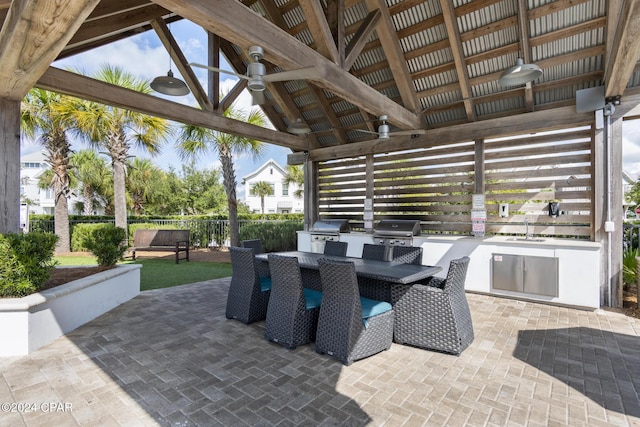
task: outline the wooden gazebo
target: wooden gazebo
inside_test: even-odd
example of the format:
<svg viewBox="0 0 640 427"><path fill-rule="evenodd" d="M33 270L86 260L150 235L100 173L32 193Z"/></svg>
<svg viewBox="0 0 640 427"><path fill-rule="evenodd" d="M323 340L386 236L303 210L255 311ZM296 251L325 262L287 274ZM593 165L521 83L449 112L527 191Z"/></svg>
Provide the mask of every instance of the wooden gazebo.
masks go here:
<svg viewBox="0 0 640 427"><path fill-rule="evenodd" d="M290 162L306 164L305 212L307 225L321 217L347 217L364 228L363 202L370 198L376 218L405 216L419 219L433 233L462 233L470 231L473 194L484 194L487 202L487 233L521 233L525 214L535 218L535 233L586 239L614 248L602 288L613 284L613 305L621 304L622 179L621 170L621 120L640 117L640 0L497 0L477 1L417 0L394 1L366 0L289 1L283 0L68 0L64 1L0 0L0 81L0 167L3 177L0 187L0 232L18 231L19 218L20 101L33 86L248 137L291 148ZM154 96L137 93L49 66L53 61L142 32L157 32L199 105L197 109ZM306 69L303 79L266 83L262 108L276 129L272 131L223 117L222 112L248 84L244 79L224 98L220 100L217 73L210 72L208 88L202 88L166 24L186 18L209 32L209 65L216 67L221 53L239 74L245 73L250 62L249 47L262 46L267 74ZM502 72L518 60L541 67L543 74L531 82L509 85L499 83ZM602 106L584 112L576 102L576 93L602 88ZM549 201L559 201L563 210L562 221L544 214ZM286 132L292 124L307 126L311 132L299 135ZM496 210L506 199L513 214L502 218ZM383 133L389 125L389 139L372 134Z"/></svg>

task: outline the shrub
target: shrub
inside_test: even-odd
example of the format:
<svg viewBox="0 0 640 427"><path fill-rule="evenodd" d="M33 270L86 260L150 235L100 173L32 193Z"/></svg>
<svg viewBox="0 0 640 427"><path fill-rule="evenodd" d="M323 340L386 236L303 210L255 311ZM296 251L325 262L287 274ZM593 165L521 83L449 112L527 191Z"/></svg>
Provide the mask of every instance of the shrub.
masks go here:
<svg viewBox="0 0 640 427"><path fill-rule="evenodd" d="M12 234L0 235L0 296L5 297L9 296L18 297L27 295L38 291L47 280L56 263L53 259L53 254L59 237L48 233L28 233L26 234Z"/></svg>
<svg viewBox="0 0 640 427"><path fill-rule="evenodd" d="M96 257L99 265L104 266L112 266L122 259L124 254L127 250L127 246L125 242L126 237L126 233L124 229L110 224L100 224L93 229L83 242L83 246L93 253Z"/></svg>
<svg viewBox="0 0 640 427"><path fill-rule="evenodd" d="M89 238L90 238L94 230L103 227L108 224L102 223L87 223L83 224L77 224L73 227L73 231L71 235L71 251L90 251L90 249L85 246L84 242Z"/></svg>
<svg viewBox="0 0 640 427"><path fill-rule="evenodd" d="M638 249L634 248L628 248L623 251L623 285L628 288L635 287L637 280L637 267L638 269L637 257L639 256Z"/></svg>
<svg viewBox="0 0 640 427"><path fill-rule="evenodd" d="M250 224L240 228L240 240L261 239L264 252L269 252L288 251L295 250L297 246L297 234L296 232L303 229L303 224L296 221L286 221L277 223L270 222Z"/></svg>

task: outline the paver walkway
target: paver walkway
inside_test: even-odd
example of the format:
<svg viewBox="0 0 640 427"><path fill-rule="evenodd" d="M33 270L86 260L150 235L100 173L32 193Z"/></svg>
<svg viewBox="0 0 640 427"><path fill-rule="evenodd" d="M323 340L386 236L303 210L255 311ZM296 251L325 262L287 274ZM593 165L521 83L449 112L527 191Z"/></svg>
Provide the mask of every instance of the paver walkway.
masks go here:
<svg viewBox="0 0 640 427"><path fill-rule="evenodd" d="M263 339L264 321L250 326L224 318L228 279L144 292L136 298L27 357L0 358L0 426L194 426L293 425L480 426L640 425L640 320L605 311L591 312L468 293L476 337L471 346L459 357L393 344L390 350L346 367L329 357L315 353L313 343L290 351Z"/></svg>

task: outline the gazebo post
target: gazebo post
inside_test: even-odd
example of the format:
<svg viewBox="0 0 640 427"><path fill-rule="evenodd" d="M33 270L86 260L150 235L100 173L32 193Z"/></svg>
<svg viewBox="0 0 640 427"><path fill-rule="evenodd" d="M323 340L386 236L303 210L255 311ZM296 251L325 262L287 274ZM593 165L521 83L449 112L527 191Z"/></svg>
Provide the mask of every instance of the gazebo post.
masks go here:
<svg viewBox="0 0 640 427"><path fill-rule="evenodd" d="M19 211L20 207L20 187L19 183L20 173L20 101L6 98L0 98L0 168L2 176L0 188L0 223L0 233L17 233L20 227Z"/></svg>

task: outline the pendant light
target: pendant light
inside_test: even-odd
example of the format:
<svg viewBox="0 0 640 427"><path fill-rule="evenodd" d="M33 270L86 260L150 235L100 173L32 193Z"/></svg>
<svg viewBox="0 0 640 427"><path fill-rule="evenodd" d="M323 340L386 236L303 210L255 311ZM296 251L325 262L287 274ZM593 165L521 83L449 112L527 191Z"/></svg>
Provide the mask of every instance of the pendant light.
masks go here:
<svg viewBox="0 0 640 427"><path fill-rule="evenodd" d="M297 135L303 135L307 134L311 132L311 128L309 126L302 122L301 118L297 118L295 123L291 123L287 128L287 132Z"/></svg>
<svg viewBox="0 0 640 427"><path fill-rule="evenodd" d="M515 65L505 70L501 75L498 81L502 86L515 86L525 84L539 78L543 73L539 66L532 64L525 64L519 53ZM526 47L522 45L526 44L526 36L525 29L527 25L525 14L520 12L520 8L516 6L516 11L518 15L518 23L520 30L520 34L518 42L519 46L526 52ZM517 1L516 5L520 4Z"/></svg>
<svg viewBox="0 0 640 427"><path fill-rule="evenodd" d="M532 64L525 64L519 56L516 60L516 64L503 72L498 81L502 86L513 86L525 84L540 77L543 73L539 66Z"/></svg>
<svg viewBox="0 0 640 427"><path fill-rule="evenodd" d="M171 69L171 52L169 52L169 70L166 76L158 76L151 82L150 87L154 90L165 95L176 96L181 96L189 94L190 91L185 82L175 77ZM171 49L171 40L169 40L169 49Z"/></svg>

